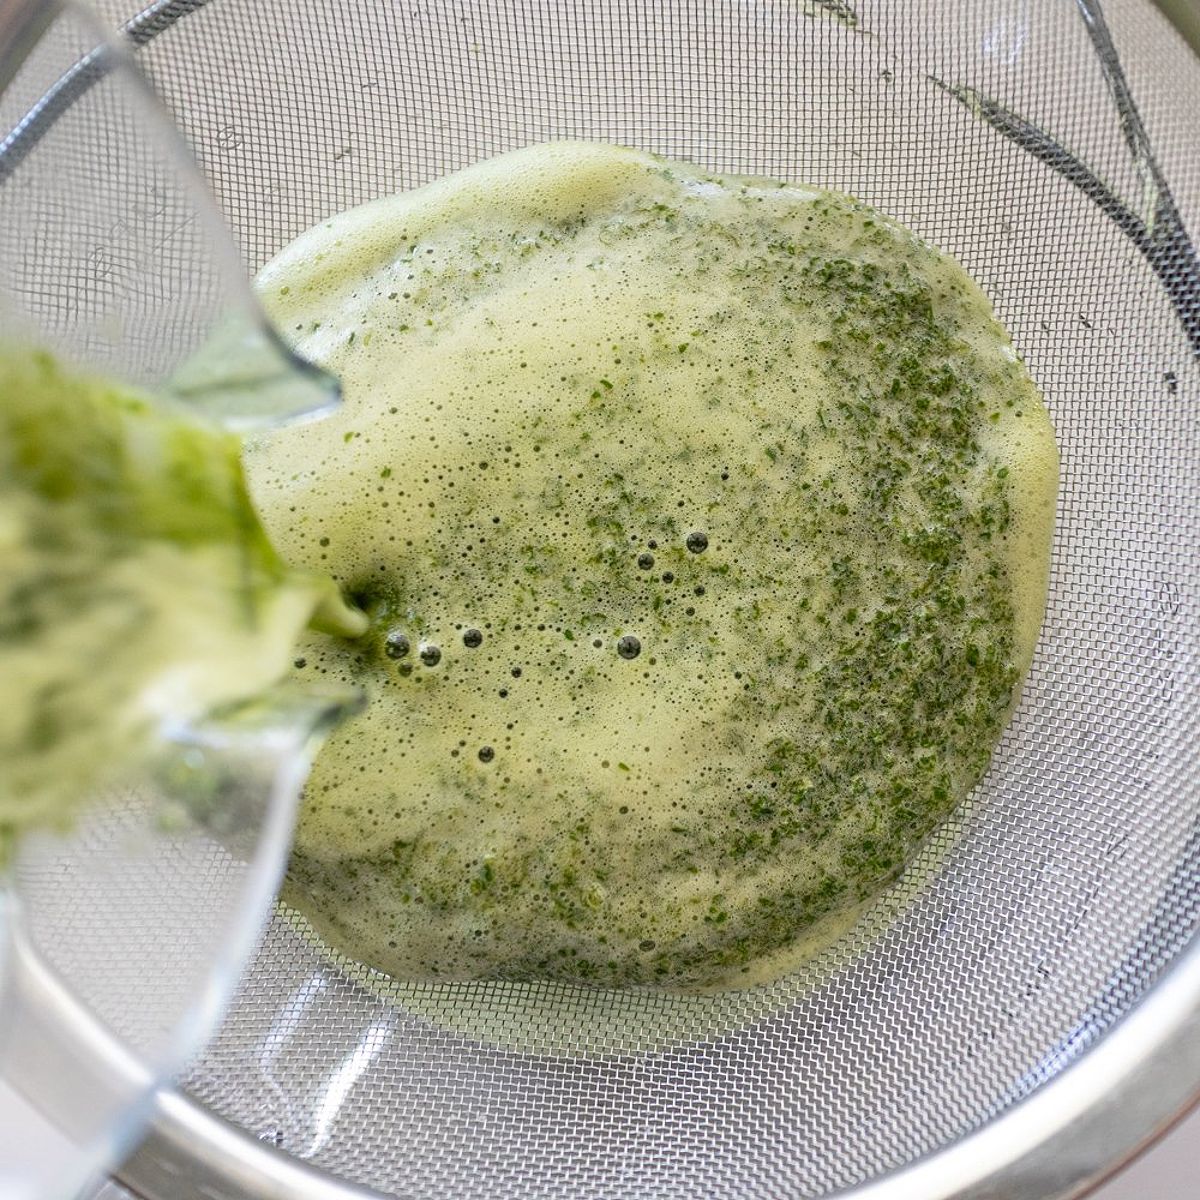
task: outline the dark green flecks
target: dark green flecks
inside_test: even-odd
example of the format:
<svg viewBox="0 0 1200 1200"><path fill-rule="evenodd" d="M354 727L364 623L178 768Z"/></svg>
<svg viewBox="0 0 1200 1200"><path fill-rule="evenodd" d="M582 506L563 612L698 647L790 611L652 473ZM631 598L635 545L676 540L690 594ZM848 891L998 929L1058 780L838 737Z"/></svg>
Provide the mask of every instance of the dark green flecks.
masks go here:
<svg viewBox="0 0 1200 1200"><path fill-rule="evenodd" d="M464 393L426 389L412 333L380 379L406 384L335 460L381 507L356 570L374 632L320 660L389 695L371 754L335 744L318 763L290 872L290 894L308 912L337 914L337 936L377 965L413 978L539 978L688 988L726 983L892 881L983 772L1019 682L1008 537L1019 473L993 455L995 421L1034 403L1022 374L977 350L983 303L945 261L860 204L842 197L779 201L729 180L717 199L662 163L653 182L614 202L618 210L510 229L503 214L472 222L457 253L399 255L405 293L386 307L418 331L436 313L439 329L487 328L478 345L456 334L440 350ZM399 625L420 649L403 680L386 660L386 630ZM556 286L538 306L504 291L508 266L520 262L521 289L536 288L540 262ZM353 833L348 851L328 849L321 824ZM368 361L382 340L359 346L331 368ZM419 669L432 645L445 649L438 672ZM334 532L330 555L347 555L349 536ZM370 955L387 925L390 952ZM414 385L427 406L404 409Z"/></svg>

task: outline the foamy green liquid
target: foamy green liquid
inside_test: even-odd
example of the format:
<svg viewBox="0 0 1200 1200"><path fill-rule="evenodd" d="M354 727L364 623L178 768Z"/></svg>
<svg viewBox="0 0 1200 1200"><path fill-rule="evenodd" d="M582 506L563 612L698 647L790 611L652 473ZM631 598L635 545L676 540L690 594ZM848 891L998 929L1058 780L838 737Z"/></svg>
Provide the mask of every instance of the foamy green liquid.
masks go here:
<svg viewBox="0 0 1200 1200"><path fill-rule="evenodd" d="M745 986L775 976L840 930L857 907L886 888L981 776L1027 671L1043 610L1058 465L1047 411L981 291L956 263L860 202L827 192L708 173L622 148L573 143L531 148L479 165L419 191L349 211L301 236L260 274L259 292L298 350L343 378L346 405L329 420L273 433L246 460L267 529L288 561L332 574L370 613L371 630L358 641L315 635L298 651L298 677L364 684L372 702L327 743L309 784L285 895L340 952L404 980L537 979L692 990Z"/></svg>

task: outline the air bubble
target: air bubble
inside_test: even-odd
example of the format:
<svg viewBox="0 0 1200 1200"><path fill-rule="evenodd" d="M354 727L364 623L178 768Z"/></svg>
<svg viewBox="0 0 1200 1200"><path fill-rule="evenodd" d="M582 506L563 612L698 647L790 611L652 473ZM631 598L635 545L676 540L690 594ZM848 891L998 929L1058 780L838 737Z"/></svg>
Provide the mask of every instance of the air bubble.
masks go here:
<svg viewBox="0 0 1200 1200"><path fill-rule="evenodd" d="M407 636L397 630L392 630L386 635L385 644L385 654L392 659L400 659L408 655L410 648L410 642Z"/></svg>
<svg viewBox="0 0 1200 1200"><path fill-rule="evenodd" d="M636 636L630 635L625 635L618 640L617 645L618 654L623 658L627 660L633 660L639 656L641 649L641 645L640 641Z"/></svg>

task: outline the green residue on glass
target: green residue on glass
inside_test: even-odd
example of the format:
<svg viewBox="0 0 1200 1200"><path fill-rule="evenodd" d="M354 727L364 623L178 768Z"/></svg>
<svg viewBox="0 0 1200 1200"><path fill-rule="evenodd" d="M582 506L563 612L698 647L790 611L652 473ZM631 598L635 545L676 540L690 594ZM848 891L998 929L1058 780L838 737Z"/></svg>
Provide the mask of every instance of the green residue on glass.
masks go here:
<svg viewBox="0 0 1200 1200"><path fill-rule="evenodd" d="M247 698L286 674L295 642L307 623L343 637L360 632L365 620L345 606L331 580L286 567L267 539L246 491L239 439L137 390L65 369L47 354L14 347L0 351L0 756L0 855L28 827L64 824L80 803L139 759L157 731L177 727L220 705Z"/></svg>

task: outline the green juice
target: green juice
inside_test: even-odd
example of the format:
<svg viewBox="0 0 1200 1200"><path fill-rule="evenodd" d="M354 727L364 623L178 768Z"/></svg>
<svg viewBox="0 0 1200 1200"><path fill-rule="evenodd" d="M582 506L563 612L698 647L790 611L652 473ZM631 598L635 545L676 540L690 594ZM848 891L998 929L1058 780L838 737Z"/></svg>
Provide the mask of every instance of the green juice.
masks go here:
<svg viewBox="0 0 1200 1200"><path fill-rule="evenodd" d="M983 294L958 264L858 200L815 189L723 175L618 147L566 142L516 151L411 193L350 210L301 236L261 272L259 293L298 351L342 377L346 404L328 420L273 432L246 455L250 487L271 538L289 564L331 575L370 618L364 637L311 633L296 652L298 678L363 685L371 704L325 745L308 787L284 895L345 955L406 980L544 979L689 990L745 986L780 972L890 883L983 773L1027 672L1044 609L1058 459L1047 410Z"/></svg>
<svg viewBox="0 0 1200 1200"><path fill-rule="evenodd" d="M346 635L362 631L363 617L347 609L329 578L286 566L266 538L245 487L240 440L163 401L123 385L65 368L47 354L11 347L0 350L0 777L0 859L6 858L17 838L29 828L66 825L79 805L145 757L155 740L224 705L250 698L287 674L299 634L311 620Z"/></svg>

